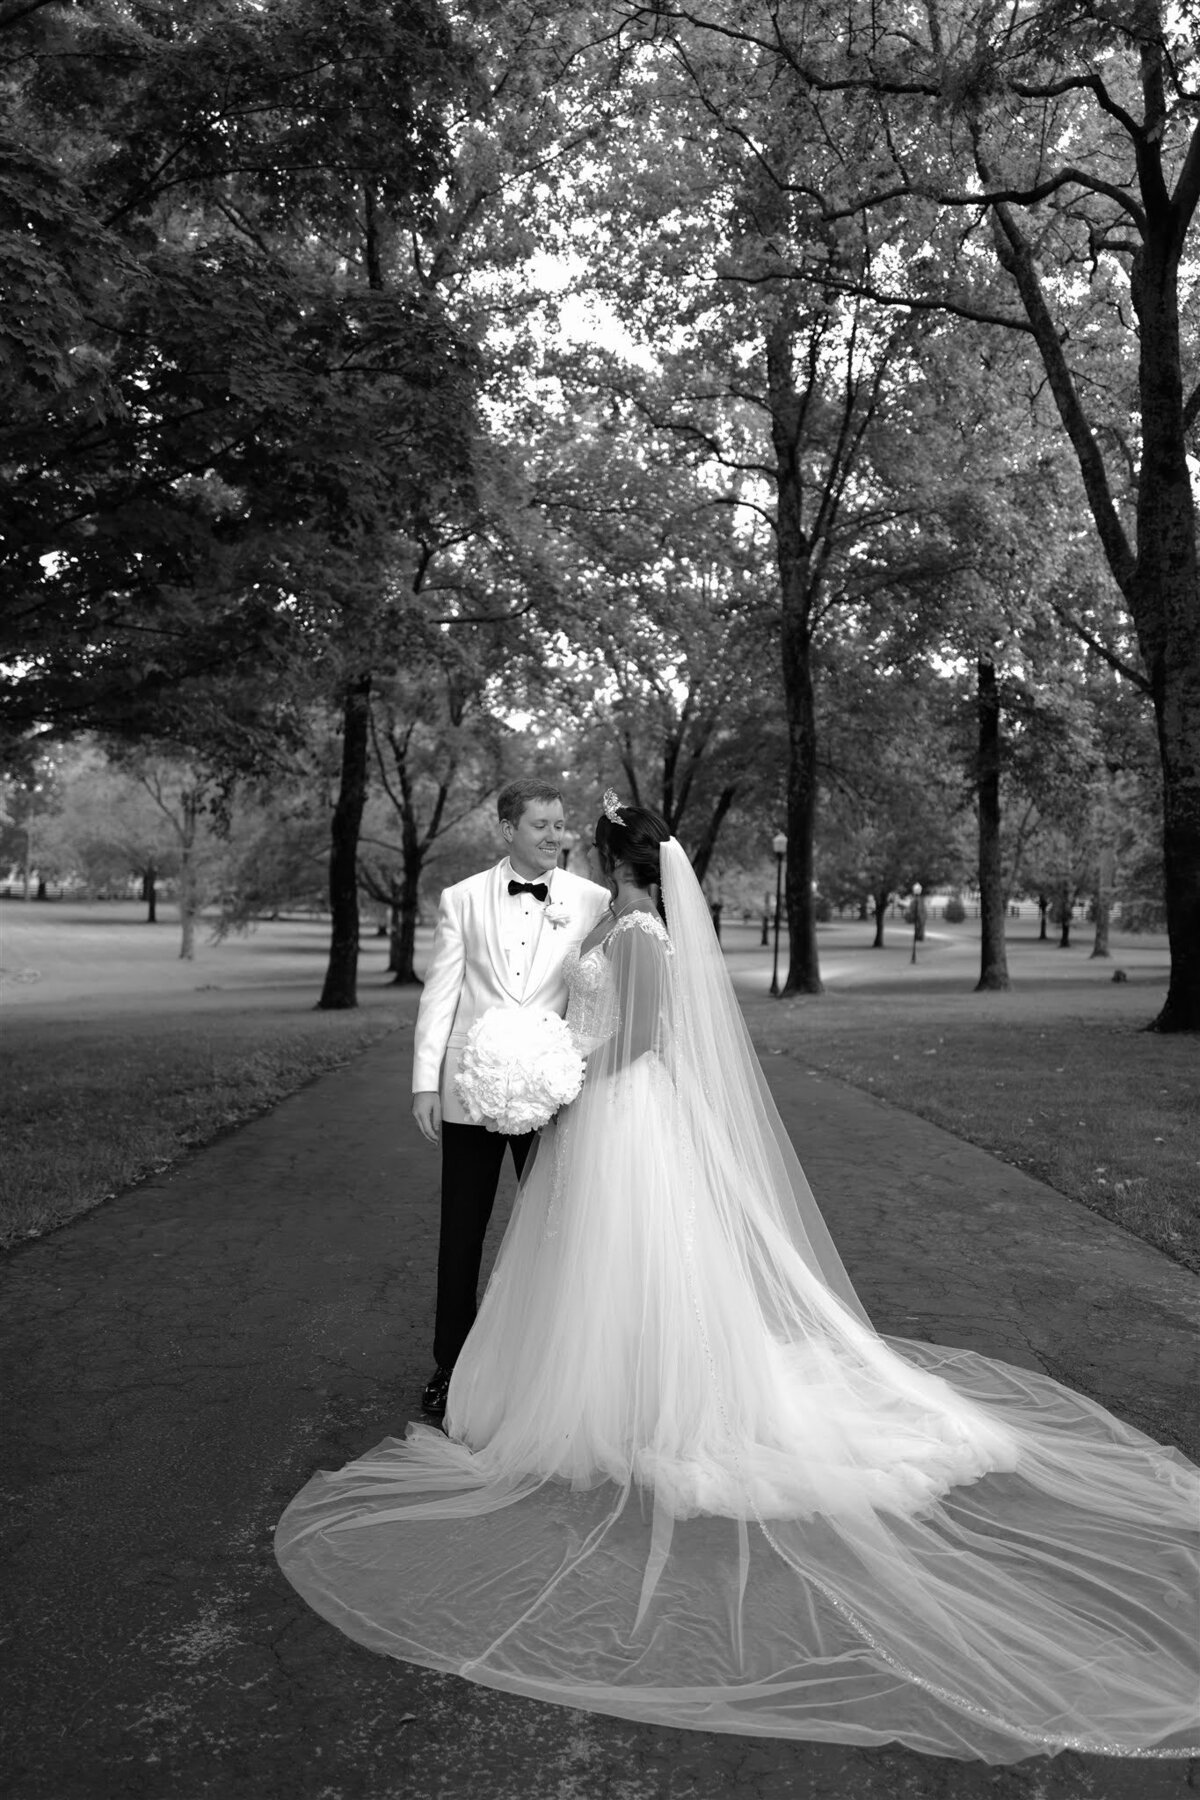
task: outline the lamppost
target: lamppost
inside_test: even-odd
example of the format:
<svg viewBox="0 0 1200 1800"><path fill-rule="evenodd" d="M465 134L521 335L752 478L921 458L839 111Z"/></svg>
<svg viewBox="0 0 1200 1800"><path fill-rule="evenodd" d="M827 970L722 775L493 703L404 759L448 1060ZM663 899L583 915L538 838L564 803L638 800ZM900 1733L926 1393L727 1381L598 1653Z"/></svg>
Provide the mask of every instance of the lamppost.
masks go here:
<svg viewBox="0 0 1200 1800"><path fill-rule="evenodd" d="M569 829L562 834L559 865L564 870L569 867L570 854L578 841L578 835Z"/></svg>
<svg viewBox="0 0 1200 1800"><path fill-rule="evenodd" d="M913 898L913 941L910 961L914 966L917 962L917 946L920 936L923 886L918 882L913 884L912 890Z"/></svg>
<svg viewBox="0 0 1200 1800"><path fill-rule="evenodd" d="M782 896L783 863L787 848L787 835L781 832L775 835L772 840L772 850L776 860L777 874L774 925L774 946L773 969L770 994L777 997L780 991L778 977L780 923Z"/></svg>

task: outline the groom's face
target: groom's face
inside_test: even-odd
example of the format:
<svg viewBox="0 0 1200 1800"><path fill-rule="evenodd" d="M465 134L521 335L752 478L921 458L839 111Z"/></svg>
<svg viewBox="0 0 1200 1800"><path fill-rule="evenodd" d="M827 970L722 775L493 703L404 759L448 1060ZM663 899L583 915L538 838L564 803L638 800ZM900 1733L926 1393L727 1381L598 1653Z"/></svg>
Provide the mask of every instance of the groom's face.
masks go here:
<svg viewBox="0 0 1200 1800"><path fill-rule="evenodd" d="M562 846L565 818L561 802L535 800L527 803L517 824L504 821L502 830L508 844L510 861L517 873L531 879L555 866Z"/></svg>

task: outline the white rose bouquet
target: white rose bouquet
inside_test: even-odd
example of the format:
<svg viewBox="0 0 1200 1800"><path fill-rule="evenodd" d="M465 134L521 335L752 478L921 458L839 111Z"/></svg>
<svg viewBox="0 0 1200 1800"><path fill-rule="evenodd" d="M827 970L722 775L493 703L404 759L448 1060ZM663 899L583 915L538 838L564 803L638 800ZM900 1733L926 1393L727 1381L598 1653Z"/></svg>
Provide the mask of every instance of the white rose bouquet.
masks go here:
<svg viewBox="0 0 1200 1800"><path fill-rule="evenodd" d="M468 1034L456 1076L456 1089L471 1122L508 1135L520 1135L543 1127L560 1108L577 1097L583 1083L585 1062L565 1021L549 1009L493 1007L475 1022Z"/></svg>

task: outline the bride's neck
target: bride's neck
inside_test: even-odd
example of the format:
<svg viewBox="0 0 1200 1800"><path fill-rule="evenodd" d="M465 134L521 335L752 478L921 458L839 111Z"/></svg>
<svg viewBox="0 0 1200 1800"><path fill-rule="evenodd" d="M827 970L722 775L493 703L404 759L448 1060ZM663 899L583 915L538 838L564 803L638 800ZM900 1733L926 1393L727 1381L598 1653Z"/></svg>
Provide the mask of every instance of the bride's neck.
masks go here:
<svg viewBox="0 0 1200 1800"><path fill-rule="evenodd" d="M639 910L654 913L656 908L652 891L639 887L631 881L625 881L617 876L617 891L611 903L613 913L619 915L627 911Z"/></svg>

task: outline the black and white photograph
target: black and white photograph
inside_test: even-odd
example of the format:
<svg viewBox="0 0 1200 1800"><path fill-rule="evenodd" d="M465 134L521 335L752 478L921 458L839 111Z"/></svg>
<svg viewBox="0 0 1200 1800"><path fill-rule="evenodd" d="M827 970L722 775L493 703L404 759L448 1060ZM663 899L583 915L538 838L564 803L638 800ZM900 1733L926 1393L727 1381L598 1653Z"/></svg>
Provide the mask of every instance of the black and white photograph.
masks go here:
<svg viewBox="0 0 1200 1800"><path fill-rule="evenodd" d="M1200 1762L1200 0L0 0L0 1790L8 1800L1188 1800Z"/></svg>

